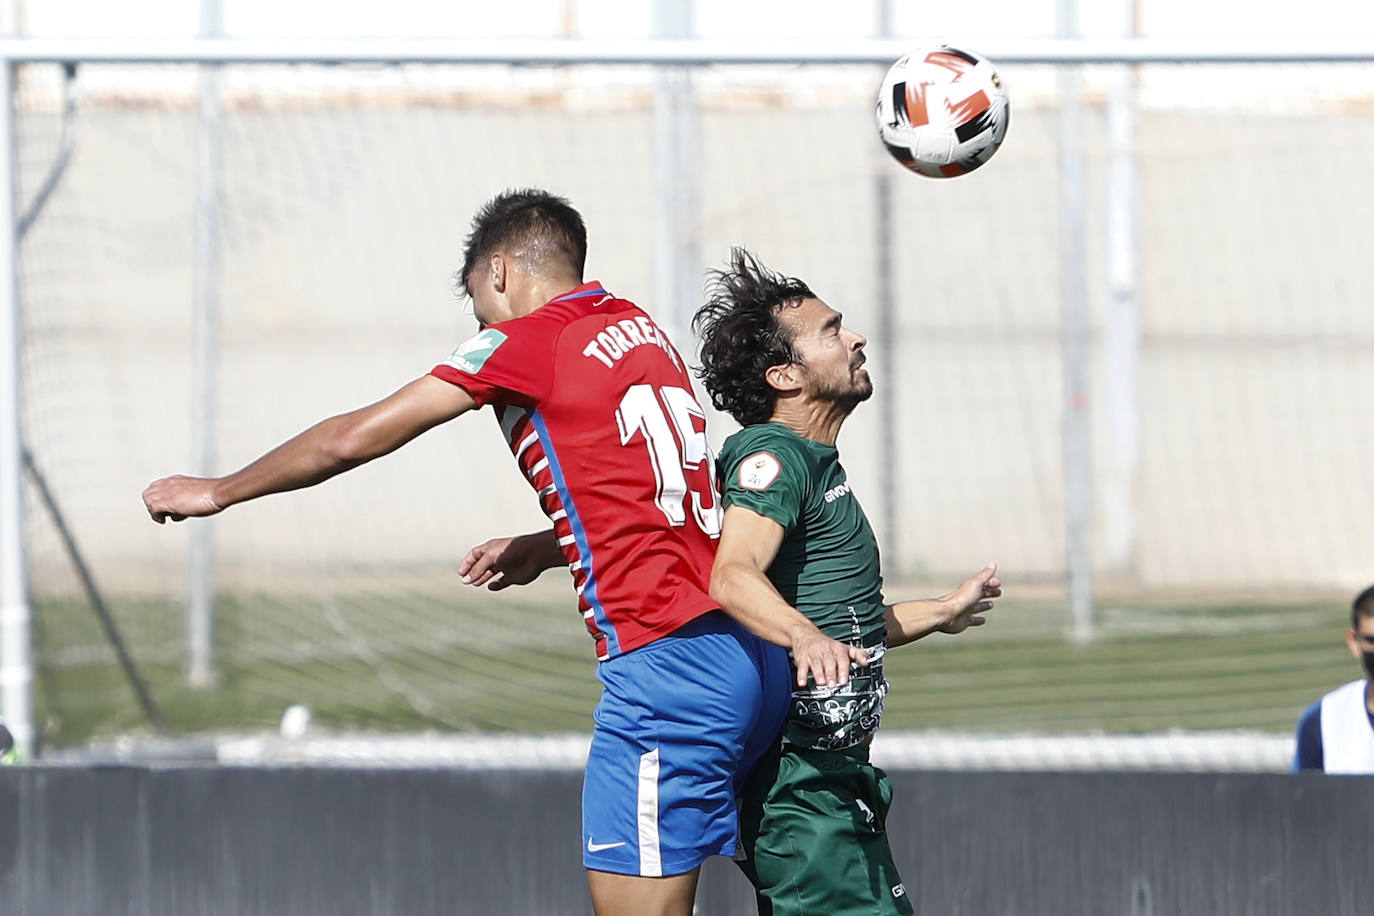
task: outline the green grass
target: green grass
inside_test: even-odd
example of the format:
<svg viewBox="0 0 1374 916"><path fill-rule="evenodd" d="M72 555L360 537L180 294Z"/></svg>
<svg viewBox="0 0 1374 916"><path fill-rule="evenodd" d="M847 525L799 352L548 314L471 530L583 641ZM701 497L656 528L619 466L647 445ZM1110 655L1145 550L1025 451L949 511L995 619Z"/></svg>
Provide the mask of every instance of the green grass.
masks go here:
<svg viewBox="0 0 1374 916"><path fill-rule="evenodd" d="M312 599L272 594L223 598L217 609L215 688L194 690L182 681L181 608L163 600L115 600L114 615L173 734L271 728L293 702L311 706L316 724L330 730L586 731L598 693L591 644L571 603L559 590L502 593L353 592ZM938 635L889 653L886 728L989 731L1142 733L1169 730L1249 729L1287 733L1306 704L1359 672L1341 641L1347 615L1341 600L1218 603L1106 602L1099 612L1098 640L1080 647L1065 638L1067 613L1059 603L1009 599L1001 601L989 626L955 637ZM88 605L74 600L42 602L35 608L39 674L35 689L47 742L60 746L123 733L152 732Z"/></svg>
<svg viewBox="0 0 1374 916"><path fill-rule="evenodd" d="M888 728L954 728L987 731L1146 733L1168 730L1247 729L1282 732L1292 730L1302 709L1327 690L1359 674L1340 637L1348 624L1343 603L1168 605L1109 605L1099 611L1099 639L1080 647L1063 638L1065 610L1052 605L1019 609L1005 601L989 626L954 637L937 635L887 655L887 674L892 684L883 724Z"/></svg>

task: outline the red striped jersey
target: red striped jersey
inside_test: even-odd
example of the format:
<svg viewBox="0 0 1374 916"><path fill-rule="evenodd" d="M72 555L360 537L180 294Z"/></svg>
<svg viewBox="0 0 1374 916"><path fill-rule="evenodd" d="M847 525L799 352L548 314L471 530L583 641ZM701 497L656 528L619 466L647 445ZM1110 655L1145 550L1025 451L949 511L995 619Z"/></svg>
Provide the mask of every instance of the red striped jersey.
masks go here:
<svg viewBox="0 0 1374 916"><path fill-rule="evenodd" d="M705 415L693 392L686 364L663 332L636 304L612 296L597 283L586 283L519 318L486 326L432 370L432 375L464 388L481 405L491 404L519 466L539 498L571 570L582 613L601 660L633 650L718 607L706 589L721 521L713 458L705 433Z"/></svg>

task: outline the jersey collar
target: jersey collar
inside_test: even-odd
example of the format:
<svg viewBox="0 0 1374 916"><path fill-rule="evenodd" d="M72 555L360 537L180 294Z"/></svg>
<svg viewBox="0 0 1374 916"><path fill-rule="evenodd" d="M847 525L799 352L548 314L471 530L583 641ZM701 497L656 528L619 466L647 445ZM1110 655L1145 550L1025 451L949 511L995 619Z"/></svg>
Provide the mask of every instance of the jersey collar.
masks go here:
<svg viewBox="0 0 1374 916"><path fill-rule="evenodd" d="M595 297L604 297L609 295L598 281L593 281L582 284L570 291L551 300L549 304Z"/></svg>

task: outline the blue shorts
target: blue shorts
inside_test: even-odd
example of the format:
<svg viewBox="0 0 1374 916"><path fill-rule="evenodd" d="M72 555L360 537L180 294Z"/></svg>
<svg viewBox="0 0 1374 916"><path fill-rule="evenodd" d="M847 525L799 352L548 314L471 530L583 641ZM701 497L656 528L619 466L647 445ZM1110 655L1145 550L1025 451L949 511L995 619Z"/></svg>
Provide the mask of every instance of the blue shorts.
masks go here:
<svg viewBox="0 0 1374 916"><path fill-rule="evenodd" d="M595 724L583 789L583 864L589 869L629 875L668 876L692 871L711 855L735 855L738 829L737 797L754 762L777 742L789 705L791 676L786 651L753 636L722 612L710 612L650 644L598 664L598 677L605 689L594 713Z"/></svg>

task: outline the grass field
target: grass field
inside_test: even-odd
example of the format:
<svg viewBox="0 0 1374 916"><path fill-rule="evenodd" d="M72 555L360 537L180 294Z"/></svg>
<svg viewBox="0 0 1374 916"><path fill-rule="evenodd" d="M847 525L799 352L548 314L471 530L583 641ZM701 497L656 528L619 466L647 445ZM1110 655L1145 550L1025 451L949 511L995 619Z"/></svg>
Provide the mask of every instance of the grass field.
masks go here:
<svg viewBox="0 0 1374 916"><path fill-rule="evenodd" d="M499 595L356 592L313 598L255 595L220 599L216 633L217 687L202 690L182 683L181 608L165 600L112 601L118 625L173 734L272 728L289 704L309 705L317 726L330 731L584 731L599 690L589 640L562 590L540 589ZM1058 733L1236 729L1289 732L1302 709L1325 691L1360 673L1341 641L1348 615L1342 599L1239 601L1198 604L1159 600L1103 601L1098 610L1098 640L1079 647L1066 638L1067 612L1052 598L1016 600L1001 601L989 626L958 637L937 635L889 654L886 728ZM40 602L35 610L39 674L35 690L47 742L58 747L123 733L152 732L88 605L71 600Z"/></svg>

